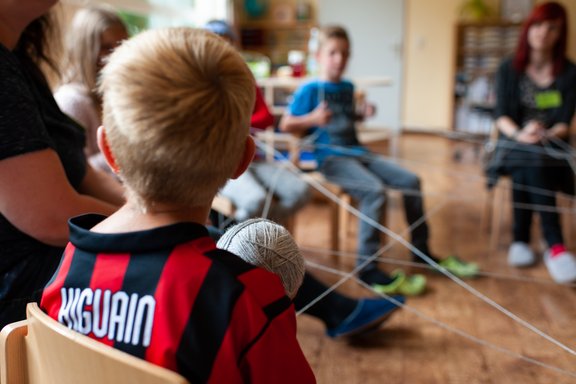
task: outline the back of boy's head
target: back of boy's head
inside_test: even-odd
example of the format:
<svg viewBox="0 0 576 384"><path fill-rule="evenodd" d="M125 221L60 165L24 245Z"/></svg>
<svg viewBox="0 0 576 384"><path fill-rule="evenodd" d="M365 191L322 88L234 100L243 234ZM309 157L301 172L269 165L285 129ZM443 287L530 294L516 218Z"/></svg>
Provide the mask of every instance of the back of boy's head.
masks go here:
<svg viewBox="0 0 576 384"><path fill-rule="evenodd" d="M346 41L350 44L349 34L348 36L347 30L343 27L339 25L326 25L320 28L318 37L319 47L325 44L328 40L333 39L341 39Z"/></svg>
<svg viewBox="0 0 576 384"><path fill-rule="evenodd" d="M255 87L252 75L239 54L232 46L210 32L189 28L170 28L144 32L125 42L112 54L102 73L100 88L103 98L103 119L109 145L119 170L119 176L144 210L157 203L168 203L192 207L209 204L216 193L234 173L243 155L253 108Z"/></svg>

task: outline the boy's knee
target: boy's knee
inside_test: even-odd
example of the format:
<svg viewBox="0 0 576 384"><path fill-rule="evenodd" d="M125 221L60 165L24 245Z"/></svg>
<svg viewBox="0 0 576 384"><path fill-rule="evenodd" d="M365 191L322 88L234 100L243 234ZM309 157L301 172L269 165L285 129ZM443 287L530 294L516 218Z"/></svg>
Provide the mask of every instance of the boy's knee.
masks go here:
<svg viewBox="0 0 576 384"><path fill-rule="evenodd" d="M421 185L421 181L418 175L411 173L406 179L406 183L405 185L408 189L419 190L420 190Z"/></svg>

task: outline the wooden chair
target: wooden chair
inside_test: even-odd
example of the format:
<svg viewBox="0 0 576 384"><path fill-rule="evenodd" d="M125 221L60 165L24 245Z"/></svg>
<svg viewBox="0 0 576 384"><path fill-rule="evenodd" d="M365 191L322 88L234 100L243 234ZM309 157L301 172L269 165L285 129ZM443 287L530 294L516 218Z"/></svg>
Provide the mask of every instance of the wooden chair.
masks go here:
<svg viewBox="0 0 576 384"><path fill-rule="evenodd" d="M170 370L152 364L106 345L74 331L59 323L41 311L36 302L27 305L27 319L7 325L0 333L0 384L7 384L97 384L105 383L140 384L184 384L188 382L184 377Z"/></svg>

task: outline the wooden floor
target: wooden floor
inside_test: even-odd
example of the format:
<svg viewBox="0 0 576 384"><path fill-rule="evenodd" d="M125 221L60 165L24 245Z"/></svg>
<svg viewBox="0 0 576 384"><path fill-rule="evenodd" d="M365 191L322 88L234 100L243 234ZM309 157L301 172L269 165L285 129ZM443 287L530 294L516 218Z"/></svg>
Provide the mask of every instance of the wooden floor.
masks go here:
<svg viewBox="0 0 576 384"><path fill-rule="evenodd" d="M408 299L406 308L396 313L380 330L361 340L333 340L324 335L324 326L318 320L306 315L298 316L298 336L319 383L484 383L576 383L576 356L533 332L487 304L445 277L426 271L429 282L429 291L421 297ZM576 349L576 292L574 288L552 284L542 261L530 269L516 269L506 266L506 253L510 238L509 205L497 208L505 212L497 247L491 250L489 233L482 228L486 190L474 144L451 141L440 137L410 134L400 139L398 158L401 164L421 175L431 230L431 250L440 255L457 254L464 259L477 262L487 275L467 282L472 287L512 313L572 350ZM346 243L348 254L340 256L337 266L326 253L313 252L309 249L327 250L329 208L320 201L308 205L297 217L295 236L307 259L345 271L352 270L354 261L355 233L350 233ZM393 193L389 203L388 226L399 234L406 228L399 196ZM409 261L408 250L396 243L383 257L390 260L382 263L382 268L389 271L399 267L389 261ZM351 281L344 284L338 291L357 297L373 294ZM310 268L311 272L328 284L336 282L339 276ZM556 368L552 369L520 359L519 355ZM453 328L470 336L475 342L445 328ZM382 151L385 145L373 145L375 150ZM538 246L538 235L534 244Z"/></svg>

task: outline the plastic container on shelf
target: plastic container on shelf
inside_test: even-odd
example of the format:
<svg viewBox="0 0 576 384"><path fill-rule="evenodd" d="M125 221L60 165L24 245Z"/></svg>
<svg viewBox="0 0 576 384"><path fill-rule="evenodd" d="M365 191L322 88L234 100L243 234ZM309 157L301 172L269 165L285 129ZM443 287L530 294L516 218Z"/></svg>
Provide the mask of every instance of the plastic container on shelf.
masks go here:
<svg viewBox="0 0 576 384"><path fill-rule="evenodd" d="M253 74L256 79L265 78L269 77L271 72L271 61L267 56L257 52L245 51L241 53L247 65Z"/></svg>
<svg viewBox="0 0 576 384"><path fill-rule="evenodd" d="M319 42L318 40L319 36L319 28L313 27L310 31L310 35L308 43L308 47L306 63L306 72L308 76L317 76L318 72L318 66L316 58L316 54L318 50L318 46Z"/></svg>
<svg viewBox="0 0 576 384"><path fill-rule="evenodd" d="M292 70L292 77L303 77L306 71L305 64L305 52L298 50L292 50L288 52L288 63Z"/></svg>

